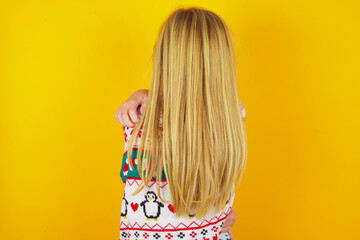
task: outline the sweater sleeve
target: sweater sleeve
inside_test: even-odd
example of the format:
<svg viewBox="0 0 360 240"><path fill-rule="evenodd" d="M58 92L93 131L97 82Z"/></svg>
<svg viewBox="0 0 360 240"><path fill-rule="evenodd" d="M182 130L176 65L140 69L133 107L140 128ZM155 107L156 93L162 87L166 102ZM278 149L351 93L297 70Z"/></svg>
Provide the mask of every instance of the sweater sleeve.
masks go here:
<svg viewBox="0 0 360 240"><path fill-rule="evenodd" d="M126 153L127 152L130 138L133 134L136 127L136 125L134 128L128 127L123 126L123 130L125 143L125 148L124 153ZM141 126L139 133L135 140L133 147L133 148L137 148L139 143L139 139L141 138L142 130L143 130L143 126Z"/></svg>
<svg viewBox="0 0 360 240"><path fill-rule="evenodd" d="M122 164L120 175L124 183L126 181L126 177L128 174L128 172L133 170L134 169L130 166L128 157L129 157L127 151L128 153L128 147L130 138L134 131L134 128L128 127L123 126L124 140L124 148ZM135 141L135 148L137 147ZM130 158L132 160L135 158ZM134 165L134 162L133 163Z"/></svg>

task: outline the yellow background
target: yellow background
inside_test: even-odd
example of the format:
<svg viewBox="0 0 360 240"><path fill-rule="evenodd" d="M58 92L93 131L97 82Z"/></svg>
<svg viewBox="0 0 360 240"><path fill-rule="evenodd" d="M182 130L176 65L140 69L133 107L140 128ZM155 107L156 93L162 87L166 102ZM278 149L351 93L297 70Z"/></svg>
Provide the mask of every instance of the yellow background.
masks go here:
<svg viewBox="0 0 360 240"><path fill-rule="evenodd" d="M359 111L360 71L360 1L261 0L241 1L72 1L20 1L2 0L0 4L0 144L0 240L41 239L61 240L118 239L123 186L119 175L124 143L122 127L113 117L121 103L136 89L147 88L151 67L149 63L156 35L160 25L175 7L196 5L211 9L224 18L237 36L237 51L239 71L239 93L246 110L246 126L248 137L248 162L242 183L237 190L234 208L238 217L233 230L235 239L297 240L312 239L360 239L360 180Z"/></svg>

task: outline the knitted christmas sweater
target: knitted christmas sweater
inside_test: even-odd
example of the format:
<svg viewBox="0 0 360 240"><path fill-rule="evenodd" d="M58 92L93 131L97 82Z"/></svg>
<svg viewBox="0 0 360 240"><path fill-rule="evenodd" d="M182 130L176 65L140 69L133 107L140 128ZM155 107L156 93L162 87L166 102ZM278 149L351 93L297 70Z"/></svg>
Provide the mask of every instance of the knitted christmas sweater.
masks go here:
<svg viewBox="0 0 360 240"><path fill-rule="evenodd" d="M154 239L161 240L176 240L180 239L187 240L231 240L227 232L220 232L226 218L230 213L236 193L232 191L226 204L222 211L216 212L212 207L204 219L197 219L191 215L183 217L175 217L175 210L171 203L171 197L169 187L163 171L160 184L161 197L170 203L163 202L158 196L156 185L156 178L154 177L146 187L141 192L134 196L132 195L141 183L141 179L137 170L137 166L138 162L136 158L141 131L137 137L136 137L132 155L129 160L127 153L129 139L135 128L123 127L125 142L125 150L123 156L120 174L122 180L125 186L121 208L120 231L120 240L150 240ZM243 119L245 120L245 109L240 101ZM162 123L162 115L160 115L160 126ZM129 161L132 161L133 168L130 167Z"/></svg>

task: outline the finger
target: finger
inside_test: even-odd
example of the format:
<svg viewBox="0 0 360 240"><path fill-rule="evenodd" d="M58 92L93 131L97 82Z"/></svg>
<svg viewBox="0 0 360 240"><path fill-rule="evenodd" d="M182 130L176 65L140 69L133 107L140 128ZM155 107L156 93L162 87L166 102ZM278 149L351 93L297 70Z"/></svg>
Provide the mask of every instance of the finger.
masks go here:
<svg viewBox="0 0 360 240"><path fill-rule="evenodd" d="M124 126L133 128L135 125L131 120L128 114L127 113L123 113L122 115L121 113L122 119L125 125Z"/></svg>
<svg viewBox="0 0 360 240"><path fill-rule="evenodd" d="M232 224L228 221L228 220L227 218L222 227L225 228L223 227L227 227Z"/></svg>
<svg viewBox="0 0 360 240"><path fill-rule="evenodd" d="M117 117L119 118L116 118L119 123L123 126L126 126L124 122L123 122L121 117Z"/></svg>
<svg viewBox="0 0 360 240"><path fill-rule="evenodd" d="M121 120L121 115L120 112L121 114L120 108L121 110L122 104L118 109L115 114L115 119L123 125L122 118Z"/></svg>
<svg viewBox="0 0 360 240"><path fill-rule="evenodd" d="M139 120L137 113L137 108L133 109L135 108L130 108L129 111L130 118L132 122L137 123Z"/></svg>
<svg viewBox="0 0 360 240"><path fill-rule="evenodd" d="M146 104L147 103L145 103L141 105L140 110L140 114L143 114L145 110Z"/></svg>
<svg viewBox="0 0 360 240"><path fill-rule="evenodd" d="M230 237L230 240L234 240L234 237L231 230L230 229L228 233Z"/></svg>
<svg viewBox="0 0 360 240"><path fill-rule="evenodd" d="M233 206L230 211L230 213L234 213L235 212Z"/></svg>
<svg viewBox="0 0 360 240"><path fill-rule="evenodd" d="M235 222L234 218L231 217L233 216L228 215L228 216L225 221L223 225L223 227L228 226L232 226Z"/></svg>
<svg viewBox="0 0 360 240"><path fill-rule="evenodd" d="M222 232L226 232L226 231L230 230L230 229L232 225L228 223L227 224L226 220L221 229Z"/></svg>
<svg viewBox="0 0 360 240"><path fill-rule="evenodd" d="M230 228L228 227L223 227L221 230L221 232L226 232L230 230Z"/></svg>
<svg viewBox="0 0 360 240"><path fill-rule="evenodd" d="M230 230L235 223L235 220L226 219L229 221L225 221L225 222L222 227L223 231L225 231Z"/></svg>
<svg viewBox="0 0 360 240"><path fill-rule="evenodd" d="M148 96L146 95L144 95L141 100L141 104L143 104L147 102L147 100Z"/></svg>
<svg viewBox="0 0 360 240"><path fill-rule="evenodd" d="M119 112L116 112L114 117L115 117L116 120L122 124L120 125L124 125L119 114Z"/></svg>

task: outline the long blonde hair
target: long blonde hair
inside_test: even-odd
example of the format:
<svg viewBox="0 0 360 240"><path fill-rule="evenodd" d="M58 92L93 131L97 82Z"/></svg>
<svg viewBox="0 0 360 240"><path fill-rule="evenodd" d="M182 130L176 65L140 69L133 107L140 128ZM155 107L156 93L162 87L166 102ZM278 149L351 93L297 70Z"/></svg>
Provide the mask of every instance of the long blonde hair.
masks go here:
<svg viewBox="0 0 360 240"><path fill-rule="evenodd" d="M142 159L137 170L143 182L133 195L138 194L156 176L157 191L161 200L167 202L161 197L159 185L163 170L169 186L172 204L176 210L176 217L184 216L194 210L194 216L200 219L205 217L210 208L214 206L216 212L223 210L231 192L235 180L235 190L240 183L245 168L247 156L246 137L237 90L237 76L235 55L229 28L222 18L213 12L199 7L185 8L181 7L175 10L161 26L152 56L153 68L146 109L129 140L127 156L132 156L133 145L140 130L142 131L136 159ZM158 124L162 113L162 127Z"/></svg>

